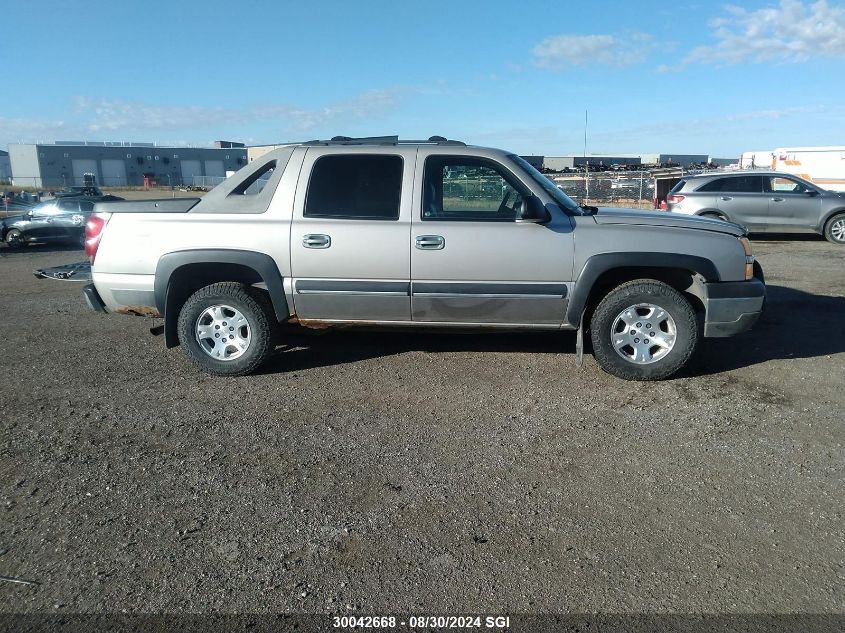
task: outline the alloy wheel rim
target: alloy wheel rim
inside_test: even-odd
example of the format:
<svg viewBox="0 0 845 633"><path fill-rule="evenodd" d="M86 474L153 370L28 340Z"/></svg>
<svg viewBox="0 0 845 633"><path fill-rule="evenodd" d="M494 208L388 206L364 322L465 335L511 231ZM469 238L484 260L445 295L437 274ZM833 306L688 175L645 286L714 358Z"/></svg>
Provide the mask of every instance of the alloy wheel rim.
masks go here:
<svg viewBox="0 0 845 633"><path fill-rule="evenodd" d="M836 221L832 224L831 229L831 235L835 241L840 242L845 242L845 218Z"/></svg>
<svg viewBox="0 0 845 633"><path fill-rule="evenodd" d="M652 303L639 303L630 306L620 312L613 322L610 333L612 345L617 354L629 362L639 365L646 365L659 361L671 352L677 340L677 330L674 318L664 309Z"/></svg>
<svg viewBox="0 0 845 633"><path fill-rule="evenodd" d="M232 361L243 355L249 347L251 340L251 327L245 316L238 310L230 306L221 304L207 307L198 317L195 326L195 333L196 339L204 353L216 360L223 361Z"/></svg>

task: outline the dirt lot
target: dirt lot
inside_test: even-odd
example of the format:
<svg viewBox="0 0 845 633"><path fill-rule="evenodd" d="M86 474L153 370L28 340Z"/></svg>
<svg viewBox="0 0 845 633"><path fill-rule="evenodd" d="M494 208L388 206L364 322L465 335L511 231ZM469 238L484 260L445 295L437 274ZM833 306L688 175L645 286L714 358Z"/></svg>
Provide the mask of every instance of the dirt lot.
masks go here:
<svg viewBox="0 0 845 633"><path fill-rule="evenodd" d="M845 249L810 239L759 241L754 245L769 279L769 309L755 331L732 340L706 341L685 376L658 384L629 384L602 373L591 359L575 368L572 335L430 335L333 333L295 336L263 375L234 379L208 378L190 367L178 349L167 351L141 318L99 315L86 311L78 283L35 280L31 269L82 259L81 252L32 248L22 254L0 250L3 379L0 448L0 575L38 581L37 587L0 582L0 611L82 611L481 612L842 612L845 607L845 533L843 529L845 408Z"/></svg>

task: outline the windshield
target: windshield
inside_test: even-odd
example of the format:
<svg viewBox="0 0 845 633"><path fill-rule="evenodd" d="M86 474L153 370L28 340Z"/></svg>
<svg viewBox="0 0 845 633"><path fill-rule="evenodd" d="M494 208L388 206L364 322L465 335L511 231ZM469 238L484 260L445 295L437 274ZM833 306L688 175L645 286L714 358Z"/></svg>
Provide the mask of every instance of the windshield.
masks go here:
<svg viewBox="0 0 845 633"><path fill-rule="evenodd" d="M538 184L552 197L563 210L567 210L579 214L583 214L581 207L569 197L549 179L524 159L516 155L510 155L509 158L515 162Z"/></svg>

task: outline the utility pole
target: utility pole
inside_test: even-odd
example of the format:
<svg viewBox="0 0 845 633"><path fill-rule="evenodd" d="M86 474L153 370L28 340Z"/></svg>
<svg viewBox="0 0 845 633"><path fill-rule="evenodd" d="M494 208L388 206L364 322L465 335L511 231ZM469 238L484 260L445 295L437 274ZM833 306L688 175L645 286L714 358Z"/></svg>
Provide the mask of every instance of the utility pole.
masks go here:
<svg viewBox="0 0 845 633"><path fill-rule="evenodd" d="M588 204L589 198L589 162L586 157L587 155L587 140L588 118L588 111L589 110L585 109L585 117L584 140L584 146L583 155L585 163L585 204Z"/></svg>

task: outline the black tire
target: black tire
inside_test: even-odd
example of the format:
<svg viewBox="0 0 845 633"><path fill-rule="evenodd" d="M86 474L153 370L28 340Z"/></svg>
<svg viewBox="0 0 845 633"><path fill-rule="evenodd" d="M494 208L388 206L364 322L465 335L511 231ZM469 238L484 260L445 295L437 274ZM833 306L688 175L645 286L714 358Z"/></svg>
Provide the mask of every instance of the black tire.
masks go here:
<svg viewBox="0 0 845 633"><path fill-rule="evenodd" d="M840 245L845 245L845 232L840 232L845 230L845 213L840 213L830 218L825 225L824 236L829 242Z"/></svg>
<svg viewBox="0 0 845 633"><path fill-rule="evenodd" d="M727 222L728 218L722 214L715 212L707 212L701 214L701 218L702 217L719 220Z"/></svg>
<svg viewBox="0 0 845 633"><path fill-rule="evenodd" d="M699 327L696 313L690 301L680 292L660 281L649 279L639 279L622 284L605 295L594 312L590 324L593 354L602 369L608 373L627 380L651 381L669 377L686 365L696 349L699 336ZM624 324L623 312L633 310L634 322L630 330L632 345L623 348L619 353L614 345L614 326L616 341L623 341L621 337L628 338L628 325L619 332L618 327ZM668 346L668 352L644 336L655 335L655 331L650 330L662 329L662 333L656 336L661 340L674 329L674 342ZM633 346L633 341L653 344L643 359L657 357L646 362L637 362L631 358L637 353ZM662 321L654 324L647 322L648 309L638 304L648 304L665 312L669 316L664 320L655 309L652 314Z"/></svg>
<svg viewBox="0 0 845 633"><path fill-rule="evenodd" d="M204 287L192 294L181 308L178 321L178 336L183 351L196 366L210 374L222 376L239 376L254 372L270 357L274 347L275 316L268 297L260 290L234 282L223 282ZM212 306L225 306L239 312L245 318L249 339L246 347L239 356L228 359L213 358L207 344L199 342L197 334L200 317Z"/></svg>
<svg viewBox="0 0 845 633"><path fill-rule="evenodd" d="M21 231L17 229L11 229L6 233L5 240L6 243L9 248L18 248L23 247L25 243L23 240Z"/></svg>

